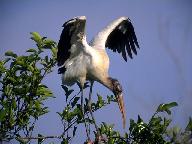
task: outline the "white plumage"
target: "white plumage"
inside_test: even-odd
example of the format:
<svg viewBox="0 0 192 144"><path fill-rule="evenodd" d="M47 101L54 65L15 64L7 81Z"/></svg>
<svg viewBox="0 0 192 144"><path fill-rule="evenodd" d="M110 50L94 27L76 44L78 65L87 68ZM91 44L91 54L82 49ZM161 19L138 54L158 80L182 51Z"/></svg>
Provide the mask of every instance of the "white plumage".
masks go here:
<svg viewBox="0 0 192 144"><path fill-rule="evenodd" d="M83 87L86 80L90 81L91 83L89 102L89 110L92 115L91 104L91 94L92 90L93 82L96 81L102 84L111 90L117 98L120 110L122 114L123 120L123 125L125 128L125 111L123 99L123 95L122 88L118 80L112 78L108 76L109 62L109 58L107 54L105 49L106 47L116 52L121 53L125 61L127 61L127 54L132 59L132 53L137 54L136 47L140 48L139 47L135 33L131 21L126 17L121 17L115 20L111 23L94 37L92 41L88 44L86 40L85 30L86 20L86 16L79 16L81 17L76 17L64 23L63 28L64 26L58 45L58 51L57 56L58 66L60 67L58 71L62 74L62 84L70 86L79 81L83 92Z"/></svg>

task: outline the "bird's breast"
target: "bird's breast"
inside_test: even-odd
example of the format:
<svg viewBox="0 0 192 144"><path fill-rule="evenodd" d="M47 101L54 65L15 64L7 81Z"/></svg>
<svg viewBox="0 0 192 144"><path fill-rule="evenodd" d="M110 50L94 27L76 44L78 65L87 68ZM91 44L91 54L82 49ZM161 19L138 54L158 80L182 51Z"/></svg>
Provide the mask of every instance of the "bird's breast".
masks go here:
<svg viewBox="0 0 192 144"><path fill-rule="evenodd" d="M94 51L91 55L91 64L92 65L88 66L88 74L90 77L94 77L94 79L101 79L99 78L108 76L109 62L109 58L106 52L104 51L106 50L94 50Z"/></svg>
<svg viewBox="0 0 192 144"><path fill-rule="evenodd" d="M87 64L89 60L86 55L82 54L84 53L82 52L80 53L79 54L79 55L68 60L67 63L65 63L66 70L64 74L63 73L62 81L63 79L63 84L70 85L74 84L75 82L79 81L80 78L85 77L86 77L87 73Z"/></svg>

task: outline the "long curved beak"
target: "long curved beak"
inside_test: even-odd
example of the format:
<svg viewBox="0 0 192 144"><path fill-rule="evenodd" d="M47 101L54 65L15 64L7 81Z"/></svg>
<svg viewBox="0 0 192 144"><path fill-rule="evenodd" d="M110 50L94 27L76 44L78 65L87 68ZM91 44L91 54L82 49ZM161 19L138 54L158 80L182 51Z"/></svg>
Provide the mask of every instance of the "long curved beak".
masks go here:
<svg viewBox="0 0 192 144"><path fill-rule="evenodd" d="M123 93L122 92L116 95L116 96L119 107L120 111L122 115L123 124L123 128L125 128L126 122L126 116L124 102L123 97Z"/></svg>

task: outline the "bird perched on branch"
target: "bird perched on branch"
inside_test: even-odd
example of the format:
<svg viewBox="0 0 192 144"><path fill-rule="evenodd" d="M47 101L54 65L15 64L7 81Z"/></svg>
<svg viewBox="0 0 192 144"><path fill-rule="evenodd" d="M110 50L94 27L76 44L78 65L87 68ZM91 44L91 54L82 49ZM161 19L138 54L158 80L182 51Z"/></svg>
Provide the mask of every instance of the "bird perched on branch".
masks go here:
<svg viewBox="0 0 192 144"><path fill-rule="evenodd" d="M136 48L140 48L134 31L134 28L129 18L125 17L121 17L117 19L112 22L95 36L90 43L87 43L85 31L86 21L86 16L80 16L71 19L63 24L64 29L62 31L58 45L57 62L59 68L57 73L62 74L62 84L70 86L79 81L81 88L81 95L83 98L83 86L86 81L90 81L91 85L90 86L89 100L88 105L90 113L94 121L94 119L91 108L91 98L93 83L96 81L100 83L106 87L113 92L116 97L123 120L123 126L125 129L125 121L126 121L124 101L123 100L123 92L122 87L117 79L112 78L108 75L109 63L109 58L106 52L106 47L116 52L121 54L125 61L127 61L127 55L131 58L133 53L137 56L137 52ZM80 102L83 103L83 101Z"/></svg>

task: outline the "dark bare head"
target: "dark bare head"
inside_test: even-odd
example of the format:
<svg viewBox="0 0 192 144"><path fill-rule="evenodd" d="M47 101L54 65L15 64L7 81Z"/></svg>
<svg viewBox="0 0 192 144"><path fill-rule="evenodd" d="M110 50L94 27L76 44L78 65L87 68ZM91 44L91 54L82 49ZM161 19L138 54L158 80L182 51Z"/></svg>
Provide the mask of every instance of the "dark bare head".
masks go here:
<svg viewBox="0 0 192 144"><path fill-rule="evenodd" d="M118 95L122 94L123 90L122 91L122 87L117 79L110 78L112 83L112 87L114 95Z"/></svg>

